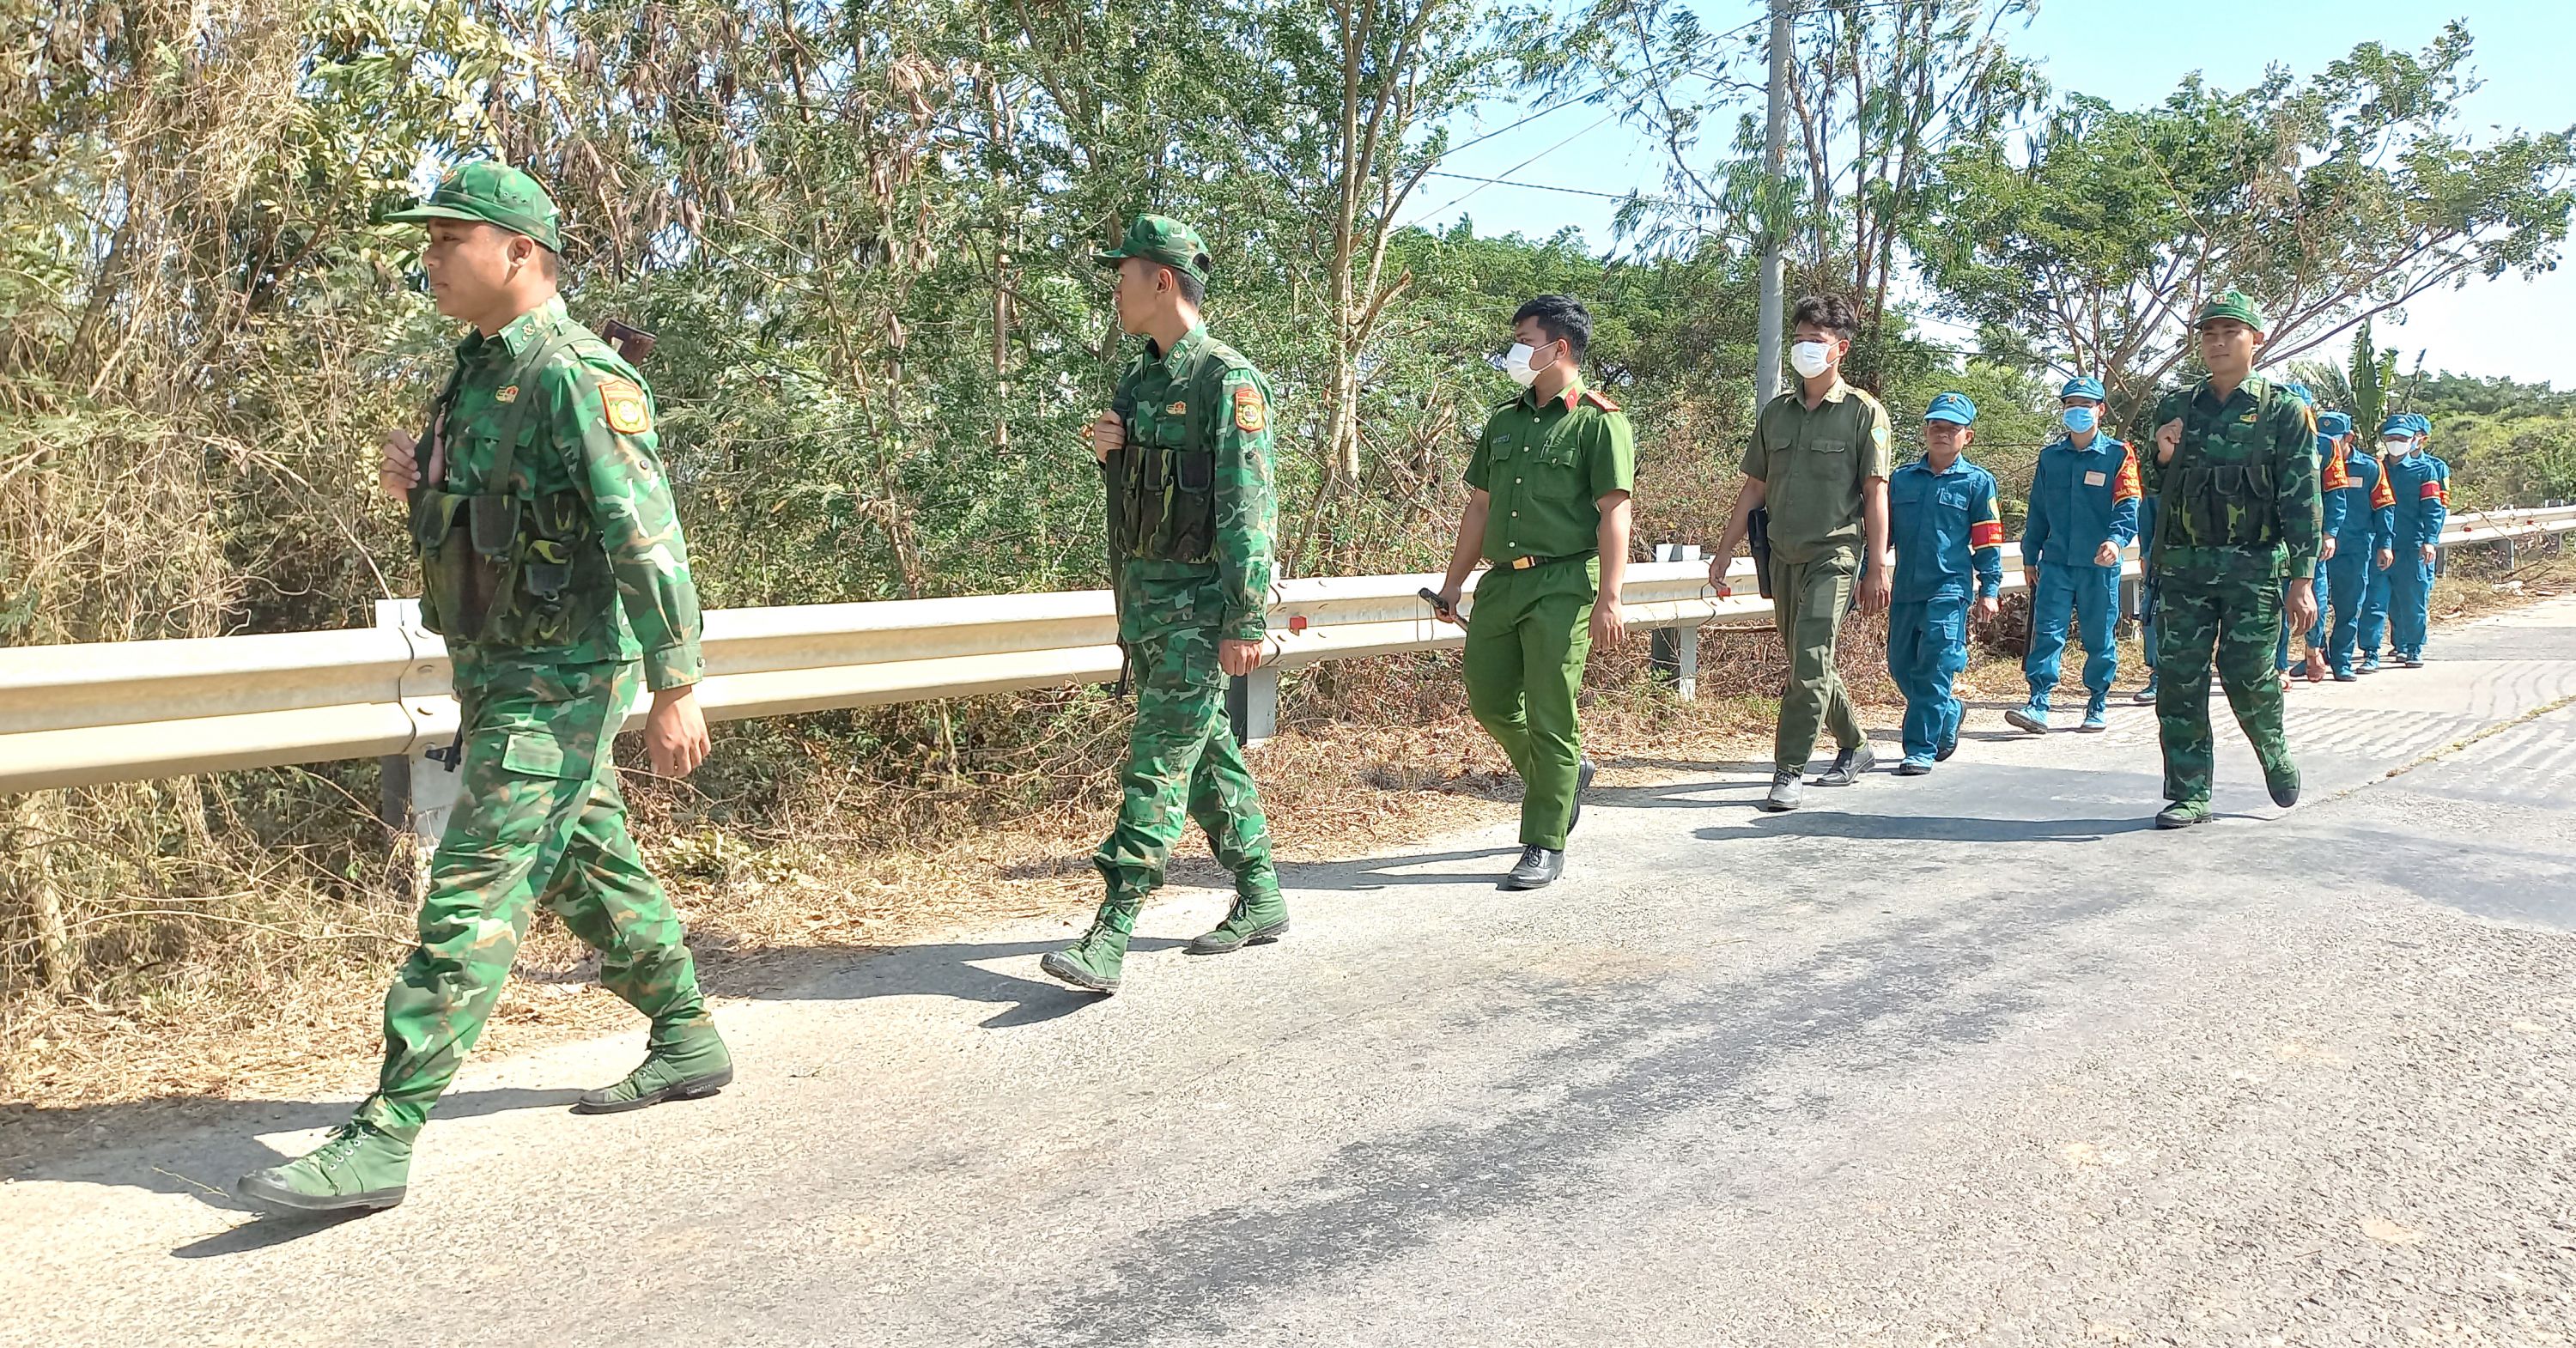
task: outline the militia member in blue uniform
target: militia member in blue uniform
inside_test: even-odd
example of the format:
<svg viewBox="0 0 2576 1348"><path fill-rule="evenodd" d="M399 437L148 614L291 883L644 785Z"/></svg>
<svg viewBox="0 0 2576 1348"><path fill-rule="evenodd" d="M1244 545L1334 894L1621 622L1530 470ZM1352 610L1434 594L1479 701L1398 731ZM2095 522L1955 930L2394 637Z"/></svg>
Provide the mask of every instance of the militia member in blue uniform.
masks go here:
<svg viewBox="0 0 2576 1348"><path fill-rule="evenodd" d="M2448 465L2428 451L2429 421L2412 413L2392 417L2382 428L2388 455L2386 474L2394 501L2395 559L2389 570L2389 645L2391 655L2406 668L2422 668L2437 545L2448 518ZM2387 435L2392 426L2407 433L2402 442Z"/></svg>
<svg viewBox="0 0 2576 1348"><path fill-rule="evenodd" d="M2326 678L2325 648L2327 644L2331 579L2328 563L2338 552L2338 537L2348 504L2349 478L2338 436L2349 434L2349 417L2315 408L2313 394L2301 383L2283 385L2306 401L2317 424L2316 441L2322 507L2320 556L2311 576L2318 607L2315 621L2298 634L2306 652L2296 666L2289 661L2292 632L2286 621L2276 645L2275 668L2288 676L2318 682ZM2338 422L2345 428L2341 433L2330 428Z"/></svg>
<svg viewBox="0 0 2576 1348"><path fill-rule="evenodd" d="M2128 446L2098 429L2105 389L2096 379L2081 376L2063 386L2061 418L2067 432L2042 450L2035 473L2021 546L2025 577L2032 597L2033 625L2024 670L2029 690L2028 704L2005 714L2008 723L2035 734L2048 731L2050 697L2058 678L2070 617L2077 623L2088 654L2082 674L2089 701L2079 729L2089 732L2107 730L2107 700L2117 669L2115 634L2122 551L2138 534L2139 467Z"/></svg>
<svg viewBox="0 0 2576 1348"><path fill-rule="evenodd" d="M2321 607L2332 606L2326 644L2326 662L2334 680L2355 682L2354 654L2357 637L2376 612L2368 607L2375 576L2382 574L2390 559L2393 500L2383 471L2375 455L2356 451L2352 424L2347 414L2332 412L2320 416L2320 432L2335 437L2342 501L2339 507L2329 497L2324 516L2333 523L2322 546L2328 550L2328 578Z"/></svg>
<svg viewBox="0 0 2576 1348"><path fill-rule="evenodd" d="M1926 455L1896 470L1889 481L1890 531L1895 554L1887 649L1891 676L1907 701L1902 731L1904 757L1895 770L1898 775L1923 775L1955 752L1963 708L1953 691L1953 679L1966 668L1968 623L1994 617L2001 580L2002 526L1993 476L1961 455L1973 439L1974 403L1963 394L1946 391L1930 401L1925 420Z"/></svg>

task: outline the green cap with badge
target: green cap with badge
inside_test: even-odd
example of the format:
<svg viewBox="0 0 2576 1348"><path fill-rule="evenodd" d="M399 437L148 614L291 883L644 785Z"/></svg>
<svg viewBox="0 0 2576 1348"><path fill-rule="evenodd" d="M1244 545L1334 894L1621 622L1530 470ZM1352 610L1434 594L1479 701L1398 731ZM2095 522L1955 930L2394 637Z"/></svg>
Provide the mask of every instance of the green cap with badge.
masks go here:
<svg viewBox="0 0 2576 1348"><path fill-rule="evenodd" d="M485 222L528 237L552 251L561 252L557 209L543 187L527 172L492 160L468 162L449 171L426 200L411 208L391 214L386 219L397 222L425 222L444 219Z"/></svg>
<svg viewBox="0 0 2576 1348"><path fill-rule="evenodd" d="M1096 264L1111 269L1128 257L1152 261L1190 275L1203 287L1208 283L1211 265L1206 246L1197 232L1175 219L1154 215L1140 215L1131 223L1117 248L1095 254Z"/></svg>
<svg viewBox="0 0 2576 1348"><path fill-rule="evenodd" d="M2257 332L2268 331L2268 325L2262 310L2252 299L2239 290L2229 289L2205 303L2193 325L2195 329L2219 320L2234 320Z"/></svg>

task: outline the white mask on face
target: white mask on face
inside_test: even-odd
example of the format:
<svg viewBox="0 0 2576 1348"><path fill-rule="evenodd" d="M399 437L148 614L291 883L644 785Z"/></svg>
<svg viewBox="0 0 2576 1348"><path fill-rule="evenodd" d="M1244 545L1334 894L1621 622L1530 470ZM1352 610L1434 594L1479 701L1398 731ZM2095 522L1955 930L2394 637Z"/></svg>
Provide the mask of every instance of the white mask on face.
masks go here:
<svg viewBox="0 0 2576 1348"><path fill-rule="evenodd" d="M1829 369L1831 348L1829 343L1808 341L1793 344L1790 355L1792 367L1803 378L1815 378Z"/></svg>
<svg viewBox="0 0 2576 1348"><path fill-rule="evenodd" d="M2383 452L2387 457L2400 458L2408 456L2414 448L2411 438L2399 437L2392 437L2382 441Z"/></svg>
<svg viewBox="0 0 2576 1348"><path fill-rule="evenodd" d="M1509 378L1518 386L1526 388L1533 384L1537 371L1530 363L1535 350L1526 343L1515 343L1505 355L1502 368Z"/></svg>

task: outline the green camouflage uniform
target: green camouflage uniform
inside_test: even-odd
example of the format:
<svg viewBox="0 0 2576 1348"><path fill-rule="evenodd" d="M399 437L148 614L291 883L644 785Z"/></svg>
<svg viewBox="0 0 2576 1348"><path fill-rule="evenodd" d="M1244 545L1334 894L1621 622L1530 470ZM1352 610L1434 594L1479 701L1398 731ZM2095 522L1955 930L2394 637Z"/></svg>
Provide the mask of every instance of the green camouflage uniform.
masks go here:
<svg viewBox="0 0 2576 1348"><path fill-rule="evenodd" d="M610 1112L711 1093L731 1080L731 1062L705 1008L679 922L630 838L610 748L642 684L656 691L692 686L701 676L699 604L653 428L655 407L639 373L551 297L490 335L469 334L419 447L411 526L423 573L422 622L447 639L460 706L459 797L431 863L418 940L385 1000L386 1051L376 1092L317 1150L239 1180L242 1197L270 1210L325 1212L388 1207L403 1200L414 1138L485 1025L536 907L541 903L601 954L601 981L652 1021L647 1058L620 1083L581 1096L577 1111ZM491 225L559 250L556 210L540 185L519 169L481 161L451 171L428 200L391 219Z"/></svg>
<svg viewBox="0 0 2576 1348"><path fill-rule="evenodd" d="M1268 381L1242 356L1198 325L1165 352L1148 345L1121 374L1112 405L1125 426L1124 445L1104 464L1113 586L1137 698L1117 824L1092 858L1108 890L1092 930L1073 950L1049 957L1047 971L1095 991L1115 988L1129 934L1145 897L1163 883L1168 854L1192 819L1206 831L1217 860L1234 874L1238 900L1225 925L1193 947L1207 954L1279 935L1286 923L1256 785L1225 716L1219 640L1261 641L1265 633L1276 512ZM1186 226L1151 215L1137 220L1120 249L1100 256L1105 265L1135 255L1205 276L1204 248Z"/></svg>
<svg viewBox="0 0 2576 1348"><path fill-rule="evenodd" d="M2222 400L2207 380L2163 396L2152 424L2182 420L2180 444L2169 463L2145 455L2145 489L2158 500L2158 536L2152 543L2157 594L2157 706L2168 801L2204 813L2211 798L2214 745L2208 705L2212 659L2230 706L2275 789L2298 780L2283 732L2283 692L2272 665L2285 577L2310 575L2320 551L2320 484L2311 411L2268 379L2251 377ZM2203 315L2241 318L2221 300Z"/></svg>
<svg viewBox="0 0 2576 1348"><path fill-rule="evenodd" d="M602 952L601 981L651 1019L657 1047L709 1024L680 925L630 839L610 747L642 683L657 691L699 681L699 610L641 376L587 328L571 320L557 298L487 338L473 334L458 348L458 370L435 440L443 449L443 478L423 493L416 523L425 569L466 568L476 540L469 498L509 496L556 548L518 547L516 603L491 602L480 625L471 612L443 613L437 584L424 604L424 620L448 635L463 718L460 797L431 864L431 887L419 917L420 941L386 999L387 1052L378 1089L359 1118L397 1137L415 1133L481 1030L538 903L557 913L578 936ZM497 459L515 420L514 484L496 479Z"/></svg>

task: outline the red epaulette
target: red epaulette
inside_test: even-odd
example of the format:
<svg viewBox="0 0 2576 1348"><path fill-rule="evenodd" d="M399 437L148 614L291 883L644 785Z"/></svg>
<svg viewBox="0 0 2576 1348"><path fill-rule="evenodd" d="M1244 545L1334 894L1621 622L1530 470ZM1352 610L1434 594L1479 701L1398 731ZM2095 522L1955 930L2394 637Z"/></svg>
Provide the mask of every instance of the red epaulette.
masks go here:
<svg viewBox="0 0 2576 1348"><path fill-rule="evenodd" d="M1605 395L1594 389L1588 387L1581 390L1578 396L1580 401L1588 401L1604 411L1619 411L1618 404Z"/></svg>

